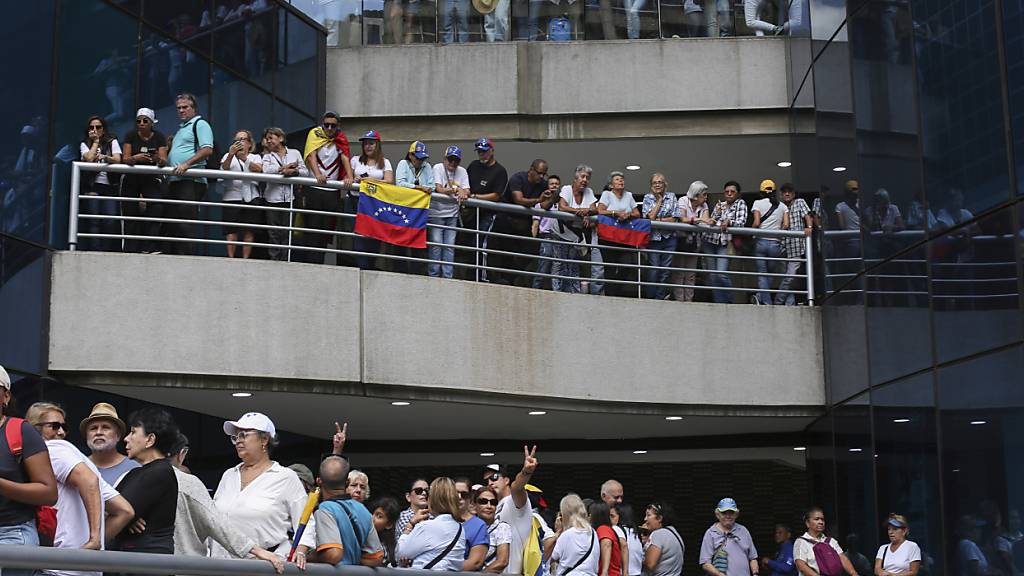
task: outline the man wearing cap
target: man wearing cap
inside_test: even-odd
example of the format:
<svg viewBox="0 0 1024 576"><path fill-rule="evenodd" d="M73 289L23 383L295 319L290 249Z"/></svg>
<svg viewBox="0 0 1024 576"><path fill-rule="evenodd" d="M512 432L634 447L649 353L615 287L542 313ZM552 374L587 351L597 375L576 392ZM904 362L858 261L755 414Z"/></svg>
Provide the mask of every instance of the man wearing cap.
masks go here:
<svg viewBox="0 0 1024 576"><path fill-rule="evenodd" d="M298 150L286 147L286 135L283 129L274 126L264 129L263 140L265 153L262 160L263 174L279 174L290 177L309 177L309 171ZM285 183L268 183L263 194L268 207L283 209L288 208L295 198L294 185ZM268 225L284 227L289 225L290 214L281 210L270 210L266 215ZM272 244L283 245L289 241L287 230L267 229L268 242ZM283 248L269 248L268 254L272 260L283 260L287 257Z"/></svg>
<svg viewBox="0 0 1024 576"><path fill-rule="evenodd" d="M156 120L154 111L149 108L140 108L136 113L136 128L128 133L123 144L123 162L130 166L142 165L162 167L168 164L168 152L165 135L155 129ZM124 177L122 188L122 196L133 198L142 198L163 199L160 178L153 175L129 174ZM129 201L121 204L125 216L139 216L144 215L149 218L159 218L163 215L165 204L160 202L144 203ZM158 236L160 232L160 222L143 222L125 221L125 234L151 236ZM139 241L135 240L126 240L126 251L135 252L140 244L143 252L160 252L164 248L152 240Z"/></svg>
<svg viewBox="0 0 1024 576"><path fill-rule="evenodd" d="M433 226L428 229L429 242L442 244L446 246L429 245L428 254L430 259L453 263L455 253L454 246L456 239L456 232L453 228L457 226L460 206L470 195L470 184L467 170L460 165L462 153L458 146L452 145L446 148L443 162L437 163L433 169L435 192L452 197L449 202L432 198L430 205L428 222ZM431 262L428 266L428 275L435 277L453 278L453 267L449 264L443 265Z"/></svg>
<svg viewBox="0 0 1024 576"><path fill-rule="evenodd" d="M778 259L784 257L784 248L779 237L757 236L755 240L755 254L758 258L755 263L758 271L763 275L758 276L758 287L761 291L751 298L752 303L764 305L772 305L772 294L766 291L772 288L773 278L764 274L768 272L779 274L785 271L785 264ZM778 192L774 180L766 179L760 183L760 191L764 197L757 200L752 204L753 227L765 230L788 230L790 223L788 206L780 201Z"/></svg>
<svg viewBox="0 0 1024 576"><path fill-rule="evenodd" d="M323 116L321 125L310 130L307 135L303 157L311 175L321 184L329 180L340 180L349 185L354 181L350 162L348 140L340 130L339 117L335 112L328 111ZM341 199L347 192L323 187L311 186L303 188L301 208L323 212L339 212ZM304 214L307 228L327 230L333 227L333 217L322 214ZM333 236L321 233L304 233L302 237L304 245L324 249ZM293 260L315 263L323 263L324 253L315 251L299 251L293 256Z"/></svg>
<svg viewBox="0 0 1024 576"><path fill-rule="evenodd" d="M735 523L739 510L735 500L727 497L720 500L715 510L717 521L704 534L699 555L699 562L705 573L711 576L758 576L759 572L758 554L749 531L741 524Z"/></svg>
<svg viewBox="0 0 1024 576"><path fill-rule="evenodd" d="M184 92L175 99L175 106L181 123L173 139L168 158L169 164L174 167L173 174L169 179L169 198L176 200L199 201L206 195L207 180L201 177L191 178L182 175L190 168L205 168L207 159L213 153L214 137L210 124L198 114L196 96ZM163 211L167 218L179 220L196 220L199 215L199 209L196 205L170 204ZM189 238L194 236L193 225L177 222L168 222L163 225L168 237ZM169 248L175 254L193 254L194 248L191 242L171 242Z"/></svg>
<svg viewBox="0 0 1024 576"><path fill-rule="evenodd" d="M434 172L429 163L424 161L429 158L427 146L423 141L414 141L410 145L404 159L399 162L395 172L396 185L409 188L414 188L429 194L434 193Z"/></svg>
<svg viewBox="0 0 1024 576"><path fill-rule="evenodd" d="M316 482L312 472L308 467L300 463L296 463L288 466L288 468L294 471L303 485L307 494L311 493L316 488Z"/></svg>
<svg viewBox="0 0 1024 576"><path fill-rule="evenodd" d="M500 202L507 186L508 178L506 169L495 160L494 142L487 138L480 138L475 142L474 146L479 158L470 163L467 169L470 185L470 198L493 202ZM493 229L496 217L494 212L482 211L478 220L475 225L478 232L490 233ZM486 250L490 236L477 234L471 244ZM480 270L478 278L483 281L488 281L488 275L486 270ZM481 253L481 265L486 267L488 261L486 251Z"/></svg>
<svg viewBox="0 0 1024 576"><path fill-rule="evenodd" d="M95 404L89 416L82 420L80 424L80 430L91 452L89 458L99 471L102 478L112 486L116 486L121 477L132 469L140 467L139 463L128 458L117 450L118 443L124 438L126 431L126 425L118 416L116 409L108 403L103 402Z"/></svg>
<svg viewBox="0 0 1024 576"><path fill-rule="evenodd" d="M505 572L511 574L524 574L524 552L535 537L533 512L526 489L538 465L536 455L536 446L531 450L524 446L524 461L522 469L512 481L503 466L491 465L484 470L484 481L488 486L500 499L496 512L496 518L508 523L512 528L512 540L509 553L509 562ZM534 576L531 572L528 576Z"/></svg>

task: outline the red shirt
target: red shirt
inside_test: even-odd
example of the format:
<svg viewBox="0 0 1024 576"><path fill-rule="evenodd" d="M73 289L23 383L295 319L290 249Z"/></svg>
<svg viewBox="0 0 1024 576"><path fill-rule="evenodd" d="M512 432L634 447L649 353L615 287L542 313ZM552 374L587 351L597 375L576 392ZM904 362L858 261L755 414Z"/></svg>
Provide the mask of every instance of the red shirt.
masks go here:
<svg viewBox="0 0 1024 576"><path fill-rule="evenodd" d="M597 533L599 540L610 540L612 544L610 564L608 571L608 576L621 576L621 550L618 536L611 526L604 525L597 528Z"/></svg>

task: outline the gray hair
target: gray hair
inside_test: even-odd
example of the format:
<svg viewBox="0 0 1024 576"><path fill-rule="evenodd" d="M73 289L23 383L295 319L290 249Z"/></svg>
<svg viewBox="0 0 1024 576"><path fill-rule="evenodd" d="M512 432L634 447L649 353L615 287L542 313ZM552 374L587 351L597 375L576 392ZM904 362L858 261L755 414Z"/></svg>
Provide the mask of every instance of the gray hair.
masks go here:
<svg viewBox="0 0 1024 576"><path fill-rule="evenodd" d="M687 198L692 200L700 195L707 193L708 187L703 181L697 180L692 183L689 188L686 194Z"/></svg>
<svg viewBox="0 0 1024 576"><path fill-rule="evenodd" d="M368 476L362 471L353 469L348 474L348 484L352 484L354 482L360 480L367 485L366 494L366 499L369 499L370 493Z"/></svg>
<svg viewBox="0 0 1024 576"><path fill-rule="evenodd" d="M610 185L611 182L615 177L620 176L624 178L625 178L625 174L623 172L619 171L613 171L609 173L608 178L608 184Z"/></svg>
<svg viewBox="0 0 1024 576"><path fill-rule="evenodd" d="M274 126L266 128L263 133L264 138L268 135L275 135L281 138L283 143L286 139L286 134L282 128Z"/></svg>
<svg viewBox="0 0 1024 576"><path fill-rule="evenodd" d="M581 164L576 166L574 173L574 177L578 177L582 174L586 173L588 175L592 175L593 169L589 165Z"/></svg>

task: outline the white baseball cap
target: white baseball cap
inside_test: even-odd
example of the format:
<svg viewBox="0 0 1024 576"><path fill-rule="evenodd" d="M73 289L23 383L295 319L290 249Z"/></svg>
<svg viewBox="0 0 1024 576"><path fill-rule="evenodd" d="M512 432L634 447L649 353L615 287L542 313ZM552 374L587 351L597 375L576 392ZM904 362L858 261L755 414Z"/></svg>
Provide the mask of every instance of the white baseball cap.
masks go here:
<svg viewBox="0 0 1024 576"><path fill-rule="evenodd" d="M224 421L223 429L226 435L233 436L241 430L255 430L267 433L272 437L276 437L276 428L272 421L264 414L257 412L249 412L244 414L236 421Z"/></svg>
<svg viewBox="0 0 1024 576"><path fill-rule="evenodd" d="M154 110L144 107L137 110L136 118L142 117L146 117L150 119L155 125L159 121L156 119Z"/></svg>
<svg viewBox="0 0 1024 576"><path fill-rule="evenodd" d="M11 388L11 379L7 371L0 364L0 386L7 389L9 391Z"/></svg>

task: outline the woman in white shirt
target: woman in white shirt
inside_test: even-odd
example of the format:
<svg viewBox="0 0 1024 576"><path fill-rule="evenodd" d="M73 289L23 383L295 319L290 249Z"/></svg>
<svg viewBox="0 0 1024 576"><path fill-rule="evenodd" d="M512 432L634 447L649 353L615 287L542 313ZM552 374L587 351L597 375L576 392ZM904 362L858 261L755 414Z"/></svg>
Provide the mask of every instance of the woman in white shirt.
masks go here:
<svg viewBox="0 0 1024 576"><path fill-rule="evenodd" d="M91 116L88 121L80 148L81 160L92 163L115 164L121 162L122 152L119 142L108 130L106 121L98 116ZM84 184L82 194L86 196L119 196L118 185L121 176L110 175L106 172L86 172L82 179ZM79 213L112 216L119 215L117 202L113 200L95 200L81 199ZM116 234L120 229L118 222L110 219L87 219L82 221L84 233ZM108 239L90 238L82 238L81 249L88 250L117 250L121 242Z"/></svg>
<svg viewBox="0 0 1024 576"><path fill-rule="evenodd" d="M788 207L780 201L774 181L767 179L761 182L760 190L764 197L755 201L752 207L753 217L753 227L768 230L788 230L790 225ZM758 236L755 240L756 269L761 274L769 273L781 274L785 272L785 262L777 259L785 257L785 253L781 238ZM771 293L767 292L773 286L773 276L762 275L757 277L759 291L751 300L754 304L771 305L773 300Z"/></svg>
<svg viewBox="0 0 1024 576"><path fill-rule="evenodd" d="M470 189L468 173L460 164L462 153L458 146L452 145L447 147L443 162L436 164L433 168L433 175L436 193L451 196L452 201L442 201L432 197L429 208L429 222L432 226L428 229L429 241L433 244L442 244L445 246L433 245L429 246L428 253L430 260L440 260L444 262L454 262L456 234L456 230L452 229L458 225L458 216L461 203L469 197ZM432 262L427 267L429 276L449 278L453 278L453 266L449 264L439 264Z"/></svg>
<svg viewBox="0 0 1024 576"><path fill-rule="evenodd" d="M600 554L599 542L595 530L591 527L586 508L578 495L570 493L560 501L560 512L555 524L557 541L551 554L551 576L596 576L599 568Z"/></svg>
<svg viewBox="0 0 1024 576"><path fill-rule="evenodd" d="M613 217L620 222L641 217L634 195L625 189L624 173L617 171L612 171L609 176L608 189L603 192L598 203L598 215ZM603 258L606 268L606 278L612 280L637 280L636 273L636 268L626 268L621 265L636 262L636 255L634 251L626 248L623 244L614 243L599 238L599 244L607 249L602 250ZM635 289L627 285L615 283L608 285L606 292L610 295L624 295L635 294Z"/></svg>
<svg viewBox="0 0 1024 576"><path fill-rule="evenodd" d="M260 194L257 183L251 181L235 180L225 180L222 199L224 203L230 205L223 208L223 215L225 238L230 243L226 245L227 254L230 259L236 257L237 251L235 243L241 238L243 242L250 243L254 242L254 229L248 225L263 223L263 210L237 207L243 205L250 205ZM263 173L263 158L253 152L253 138L250 131L242 129L235 133L233 143L221 159L221 169L234 172ZM252 245L244 245L242 249L242 258L249 258L252 251Z"/></svg>
<svg viewBox="0 0 1024 576"><path fill-rule="evenodd" d="M886 529L890 542L880 547L876 556L874 567L874 576L916 576L921 565L921 554L919 546L915 542L907 540L909 529L905 516L897 514L890 514L886 522Z"/></svg>
<svg viewBox="0 0 1024 576"><path fill-rule="evenodd" d="M226 516L233 527L255 541L257 545L273 552L279 556L286 557L290 549L289 530L296 531L307 497L304 487L295 472L270 459L270 453L277 444L276 429L272 421L265 415L257 412L248 412L236 421L226 421L222 427L231 440L242 463L225 471L214 495L214 501L218 509ZM311 518L293 562L301 568L305 565L305 552L315 545L315 527ZM233 555L214 542L211 546L211 556L228 559Z"/></svg>
<svg viewBox="0 0 1024 576"><path fill-rule="evenodd" d="M389 184L396 183L391 163L384 155L381 144L381 135L375 130L370 130L360 138L361 148L361 154L350 159L350 163L355 180L358 185L363 179L379 180ZM355 236L354 247L357 252L379 253L381 246L380 240L359 236ZM359 255L357 259L357 264L360 269L375 269L373 256ZM407 268L409 264L399 261L396 268Z"/></svg>
<svg viewBox="0 0 1024 576"><path fill-rule="evenodd" d="M591 277L595 279L603 279L602 255L596 244L596 238L593 232L590 217L597 213L597 199L589 186L593 170L589 165L581 164L575 168L572 184L561 187L558 210L574 214L581 220L577 223L556 220L557 229L556 234L561 241L575 241L581 244L577 247L572 247L562 244L555 244L555 257L563 260L563 274L575 279L562 281L561 286L563 291L572 293L587 292L594 294L600 294L604 284L596 281L587 285L588 290L584 290L581 282L577 279L580 275L580 267L579 260L586 256L586 246L590 244Z"/></svg>
<svg viewBox="0 0 1024 576"><path fill-rule="evenodd" d="M427 508L418 510L404 529L398 540L396 553L400 560L400 566L439 571L461 571L466 549L466 538L460 518L459 497L453 481L446 477L440 477L433 480L429 487Z"/></svg>
<svg viewBox="0 0 1024 576"><path fill-rule="evenodd" d="M496 509L500 500L494 491L485 486L478 489L474 498L477 517L485 522L489 538L489 547L485 558L483 572L496 573L503 573L508 564L512 536L511 525L496 518Z"/></svg>

